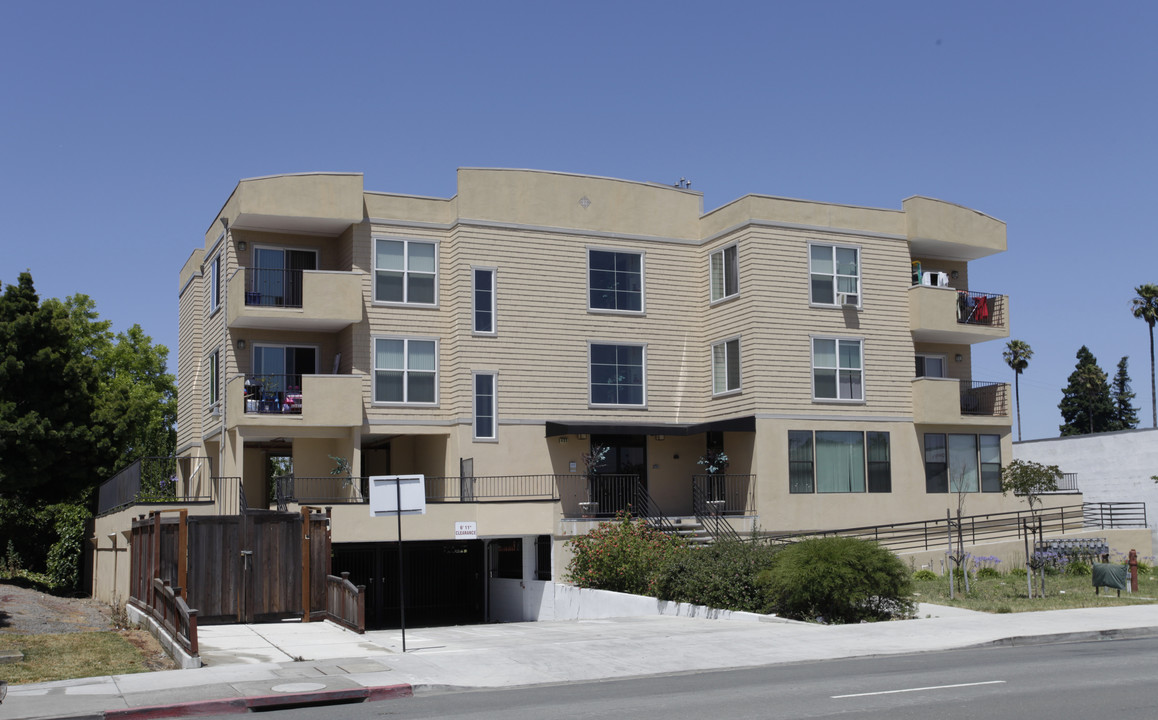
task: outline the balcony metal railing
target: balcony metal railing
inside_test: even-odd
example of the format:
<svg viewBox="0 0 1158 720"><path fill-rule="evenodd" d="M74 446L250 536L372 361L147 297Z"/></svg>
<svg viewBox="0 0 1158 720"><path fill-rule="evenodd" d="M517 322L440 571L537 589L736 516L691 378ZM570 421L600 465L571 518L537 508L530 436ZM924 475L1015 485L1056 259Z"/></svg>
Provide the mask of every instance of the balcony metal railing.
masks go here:
<svg viewBox="0 0 1158 720"><path fill-rule="evenodd" d="M709 510L722 515L745 515L754 513L756 475L722 474L693 475L692 479L693 499L698 494Z"/></svg>
<svg viewBox="0 0 1158 720"><path fill-rule="evenodd" d="M999 327L1005 327L1005 296L989 293L961 290L958 294L958 323Z"/></svg>
<svg viewBox="0 0 1158 720"><path fill-rule="evenodd" d="M251 374L245 376L245 413L250 414L300 414L302 410L303 395L301 390L302 384L302 374Z"/></svg>
<svg viewBox="0 0 1158 720"><path fill-rule="evenodd" d="M303 270L287 269L245 268L245 305L250 306L300 308L303 304Z"/></svg>
<svg viewBox="0 0 1158 720"><path fill-rule="evenodd" d="M969 381L962 380L960 384L960 406L962 415L989 416L1009 416L1008 395L1008 384L1003 382Z"/></svg>
<svg viewBox="0 0 1158 720"><path fill-rule="evenodd" d="M201 503L213 501L216 495L214 478L209 477L209 459L204 457L145 457L135 461L101 484L98 490L97 515L103 514L139 503Z"/></svg>
<svg viewBox="0 0 1158 720"><path fill-rule="evenodd" d="M718 539L741 540L740 536L727 520L723 510L726 502L721 498L726 494L722 485L714 485L711 481L724 476L700 476L706 478L707 482L701 484L693 481L692 488L692 501L693 513L698 521L707 531L711 537Z"/></svg>

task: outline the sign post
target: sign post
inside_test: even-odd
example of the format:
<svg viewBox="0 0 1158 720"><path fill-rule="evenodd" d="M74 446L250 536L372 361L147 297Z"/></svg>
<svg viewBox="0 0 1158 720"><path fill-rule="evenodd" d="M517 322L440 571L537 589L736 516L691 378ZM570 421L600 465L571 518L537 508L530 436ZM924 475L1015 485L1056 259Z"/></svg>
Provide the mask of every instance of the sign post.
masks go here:
<svg viewBox="0 0 1158 720"><path fill-rule="evenodd" d="M397 519L398 539L398 575L400 620L402 644L402 652L406 653L405 624L405 597L401 515L406 514L425 514L425 490L424 475L402 475L398 476L370 476L370 511L372 517L384 517L394 513Z"/></svg>

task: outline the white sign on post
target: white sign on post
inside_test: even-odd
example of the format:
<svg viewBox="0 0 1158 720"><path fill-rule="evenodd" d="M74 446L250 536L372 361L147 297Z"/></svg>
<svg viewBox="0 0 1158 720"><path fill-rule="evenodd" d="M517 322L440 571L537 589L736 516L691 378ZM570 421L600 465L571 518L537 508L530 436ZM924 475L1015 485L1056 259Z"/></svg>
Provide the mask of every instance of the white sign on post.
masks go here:
<svg viewBox="0 0 1158 720"><path fill-rule="evenodd" d="M369 504L371 517L382 517L395 515L399 510L399 501L401 501L401 514L425 514L425 486L424 475L378 476L370 477L370 493Z"/></svg>
<svg viewBox="0 0 1158 720"><path fill-rule="evenodd" d="M477 539L477 522L455 522L455 540L473 540Z"/></svg>

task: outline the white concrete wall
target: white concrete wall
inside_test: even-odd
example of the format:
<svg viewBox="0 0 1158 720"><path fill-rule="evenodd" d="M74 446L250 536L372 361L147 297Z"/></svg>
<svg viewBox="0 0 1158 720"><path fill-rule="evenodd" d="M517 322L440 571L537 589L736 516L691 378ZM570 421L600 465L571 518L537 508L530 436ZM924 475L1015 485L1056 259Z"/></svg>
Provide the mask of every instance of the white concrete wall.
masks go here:
<svg viewBox="0 0 1158 720"><path fill-rule="evenodd" d="M1013 458L1057 466L1064 472L1077 474L1077 482L1086 502L1146 502L1147 518L1156 549L1158 546L1158 485L1150 477L1158 474L1158 430L1152 429L1126 431L1028 441L1013 444Z"/></svg>

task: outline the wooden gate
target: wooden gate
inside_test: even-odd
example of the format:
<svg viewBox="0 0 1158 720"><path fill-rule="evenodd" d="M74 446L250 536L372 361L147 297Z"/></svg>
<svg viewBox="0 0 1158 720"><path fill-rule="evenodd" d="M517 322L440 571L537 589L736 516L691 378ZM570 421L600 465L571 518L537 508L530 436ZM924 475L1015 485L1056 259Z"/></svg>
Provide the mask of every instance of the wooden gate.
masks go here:
<svg viewBox="0 0 1158 720"><path fill-rule="evenodd" d="M330 537L328 516L304 507L300 513L257 512L228 516L178 516L155 513L133 521L131 587L132 598L143 604L150 605L152 578L160 578L177 587L189 606L197 610L200 624L273 621L290 618L317 619L326 614L326 578L330 570Z"/></svg>

